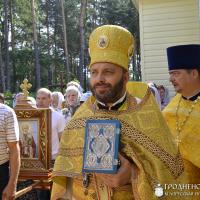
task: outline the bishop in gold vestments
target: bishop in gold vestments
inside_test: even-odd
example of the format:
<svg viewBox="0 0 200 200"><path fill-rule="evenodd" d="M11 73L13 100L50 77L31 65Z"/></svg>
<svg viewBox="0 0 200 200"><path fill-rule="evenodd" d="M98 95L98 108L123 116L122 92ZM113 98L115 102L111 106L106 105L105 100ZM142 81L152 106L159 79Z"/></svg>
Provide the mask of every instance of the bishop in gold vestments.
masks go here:
<svg viewBox="0 0 200 200"><path fill-rule="evenodd" d="M174 142L162 115L149 89L146 84L131 82L127 84L128 80L128 61L133 52L133 37L131 33L122 27L111 25L106 25L96 29L91 35L89 42L91 61L90 65L91 75L90 83L93 94L77 111L65 129L62 135L59 152L56 159L53 172L53 178L52 199L92 200L133 200L152 200L160 198L171 200L177 197L167 196L162 192L166 184L178 184L184 181L183 165L181 157L177 147ZM121 124L119 158L122 164L115 175L107 174L108 175L93 173L86 174L82 172L83 157L85 134L85 127L87 119L108 120L119 120ZM114 184L109 180L113 180Z"/></svg>

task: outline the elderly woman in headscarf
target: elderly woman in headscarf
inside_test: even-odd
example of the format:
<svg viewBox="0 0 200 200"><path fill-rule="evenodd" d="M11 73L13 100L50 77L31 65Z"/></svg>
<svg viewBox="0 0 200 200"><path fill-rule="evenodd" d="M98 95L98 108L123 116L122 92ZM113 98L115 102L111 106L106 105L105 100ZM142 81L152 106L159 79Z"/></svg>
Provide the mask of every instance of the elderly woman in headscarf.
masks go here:
<svg viewBox="0 0 200 200"><path fill-rule="evenodd" d="M62 111L62 115L63 114L66 121L67 122L69 121L77 109L80 105L80 99L81 95L80 91L78 87L74 85L69 85L66 90L64 97L65 97L65 107Z"/></svg>
<svg viewBox="0 0 200 200"><path fill-rule="evenodd" d="M70 86L76 86L78 89L81 97L83 94L83 88L81 86L79 82L75 81L71 81L67 83L67 88Z"/></svg>
<svg viewBox="0 0 200 200"><path fill-rule="evenodd" d="M60 113L62 113L63 104L64 100L64 97L62 93L58 91L54 91L52 94L52 101L51 105L52 103L52 108L56 111Z"/></svg>

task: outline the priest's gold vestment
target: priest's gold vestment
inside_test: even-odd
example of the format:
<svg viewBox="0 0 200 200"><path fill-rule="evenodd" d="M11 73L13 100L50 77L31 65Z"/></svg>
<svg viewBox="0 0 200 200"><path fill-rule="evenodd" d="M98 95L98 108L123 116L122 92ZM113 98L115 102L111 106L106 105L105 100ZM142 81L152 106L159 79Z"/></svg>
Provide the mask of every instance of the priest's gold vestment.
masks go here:
<svg viewBox="0 0 200 200"><path fill-rule="evenodd" d="M179 146L180 152L183 158L184 164L185 172L187 175L188 179L188 183L195 184L200 184L200 124L199 126L200 120L200 100L196 103L191 113L187 116L189 111L194 103L194 101L183 99L179 93L170 101L170 102L167 106L163 111L163 115L175 139L176 138L178 133L176 129L177 127L177 121L180 125L181 122L185 121L184 125L181 129L181 131L179 135L179 139L180 141ZM200 194L196 197L195 196L190 200L195 199L200 199ZM178 106L180 108L176 112L177 107ZM186 117L188 118L185 122ZM181 104L179 106L178 105L179 103Z"/></svg>
<svg viewBox="0 0 200 200"><path fill-rule="evenodd" d="M172 196L165 196L158 198L155 194L155 188L160 185L178 183L186 181L185 179L182 159L162 115L151 93L145 83L128 83L127 90L128 91L125 103L121 106L119 110L115 111L100 110L97 106L94 97L90 97L77 111L65 129L62 135L59 152L55 162L53 173L53 186L51 198L54 200L59 198L80 200L85 199L91 200L96 199L104 200L108 199L121 200L129 200L133 199L140 200L148 200L161 199L172 200ZM132 175L130 183L122 187L116 188L109 188L99 181L93 173L88 188L84 188L82 184L82 170L85 124L87 119L118 119L121 123L121 146L120 153L136 166L137 172ZM141 100L138 104L135 97L141 98Z"/></svg>

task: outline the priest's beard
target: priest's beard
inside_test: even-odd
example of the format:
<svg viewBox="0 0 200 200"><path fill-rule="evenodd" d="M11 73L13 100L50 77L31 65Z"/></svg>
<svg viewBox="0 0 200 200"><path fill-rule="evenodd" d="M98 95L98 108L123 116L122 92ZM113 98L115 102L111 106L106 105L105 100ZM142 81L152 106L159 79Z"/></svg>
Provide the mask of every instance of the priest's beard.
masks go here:
<svg viewBox="0 0 200 200"><path fill-rule="evenodd" d="M92 87L90 83L90 86L91 90L94 97L99 101L105 104L106 106L109 103L114 103L119 99L121 98L123 94L122 94L124 86L124 76L122 75L121 79L114 85L112 87L112 85L108 83L100 82L96 84ZM97 92L95 86L105 85L108 89L106 92L102 93Z"/></svg>

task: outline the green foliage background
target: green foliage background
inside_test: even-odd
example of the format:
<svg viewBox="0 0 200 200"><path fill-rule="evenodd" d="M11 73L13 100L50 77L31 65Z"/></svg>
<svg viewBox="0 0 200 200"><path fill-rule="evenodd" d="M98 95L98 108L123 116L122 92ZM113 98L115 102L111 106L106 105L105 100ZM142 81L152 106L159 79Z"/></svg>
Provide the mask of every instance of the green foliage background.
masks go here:
<svg viewBox="0 0 200 200"><path fill-rule="evenodd" d="M8 0L9 33L5 33L5 14L4 1L0 1L0 39L2 60L5 61L5 38L6 34L9 34L9 54L10 58L9 63L11 70L11 89L7 93L19 92L19 85L23 80L26 77L33 86L30 92L35 92L36 88L35 78L35 68L33 40L33 36L31 8L31 1L17 0ZM61 74L63 74L64 82L65 84L67 82L66 77L65 63L63 45L62 18L61 13L60 0L35 0L36 6L37 31L39 44L39 53L41 69L41 87L48 87L49 84L60 84ZM139 54L139 20L138 13L131 0L90 0L87 3L84 31L85 35L85 63L84 70L86 70L89 59L87 48L88 40L89 35L93 29L100 25L107 24L114 24L123 26L133 33L136 39L136 54ZM77 74L77 70L79 70L80 44L79 23L81 0L65 0L64 2L67 38L69 54L69 60L70 68L72 72L71 79L78 79ZM140 73L139 58L138 61L133 61L131 64L131 69L132 79L139 80L140 78ZM47 23L49 27L49 41L47 35ZM0 92L2 92L2 82L0 79ZM6 76L6 66L4 66L4 75ZM87 89L86 83L82 88ZM84 75L87 76L83 70ZM52 88L54 90L59 88Z"/></svg>

